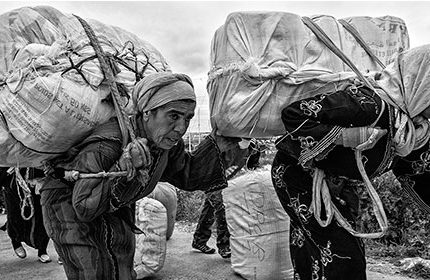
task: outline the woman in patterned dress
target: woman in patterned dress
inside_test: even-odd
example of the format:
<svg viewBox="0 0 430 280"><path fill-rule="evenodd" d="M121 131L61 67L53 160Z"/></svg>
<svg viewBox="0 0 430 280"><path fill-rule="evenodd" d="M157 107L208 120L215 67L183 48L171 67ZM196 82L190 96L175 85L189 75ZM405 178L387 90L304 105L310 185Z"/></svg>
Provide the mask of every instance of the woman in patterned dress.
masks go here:
<svg viewBox="0 0 430 280"><path fill-rule="evenodd" d="M323 174L323 182L328 188L332 203L352 226L359 214L359 201L356 188L361 184L362 177L356 164L355 151L360 149L366 173L371 179L391 169L406 190L411 194L422 210L430 214L430 189L426 185L430 177L430 162L429 126L430 110L430 45L405 51L397 57L396 61L374 77L375 91L362 85L350 84L335 92L325 93L293 103L282 111L282 121L288 133L277 141L277 151L272 168L272 179L280 201L291 219L290 249L295 273L295 279L324 279L328 280L347 279L366 279L366 263L363 242L340 224L335 218L325 226L321 221L330 216L327 208L320 211L313 206L314 187L318 185L317 175ZM321 213L320 222L316 218Z"/></svg>

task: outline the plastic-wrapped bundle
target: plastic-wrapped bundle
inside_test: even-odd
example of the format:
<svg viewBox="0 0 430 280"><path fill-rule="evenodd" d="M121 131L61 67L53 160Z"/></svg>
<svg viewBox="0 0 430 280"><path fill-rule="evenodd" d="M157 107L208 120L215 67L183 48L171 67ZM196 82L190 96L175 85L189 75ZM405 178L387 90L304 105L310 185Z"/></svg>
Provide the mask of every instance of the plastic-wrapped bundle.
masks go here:
<svg viewBox="0 0 430 280"><path fill-rule="evenodd" d="M152 198L162 203L165 208L166 208L167 212L167 226L166 239L169 240L173 233L176 219L177 207L177 192L174 186L167 182L159 182L151 193L146 197Z"/></svg>
<svg viewBox="0 0 430 280"><path fill-rule="evenodd" d="M229 187L223 190L223 194L226 211L226 218L230 234L231 260L231 265L233 270L247 280L268 280L277 279L282 280L293 279L293 270L290 256L289 243L289 218L280 203L273 186L269 170L259 169L233 179L229 181Z"/></svg>
<svg viewBox="0 0 430 280"><path fill-rule="evenodd" d="M51 7L41 6L32 8L22 8L0 15L0 166L38 167L44 161L64 152L87 136L93 129L116 114L109 100L109 90L94 50L81 24L75 16L64 14ZM94 20L86 20L94 31L104 52L114 61L115 79L123 96L122 104L128 104L128 98L137 79L154 72L171 70L163 57L152 45L129 32L117 27L107 25Z"/></svg>
<svg viewBox="0 0 430 280"><path fill-rule="evenodd" d="M323 44L304 23L299 15L282 12L237 12L229 15L225 23L216 31L212 40L211 55L211 65L207 86L209 97L212 127L216 127L224 136L267 138L285 133L280 115L283 108L295 101L315 95L334 90L343 83L356 77L355 73ZM387 16L378 18L364 17L353 17L342 20L354 27L377 58L386 65L390 62L392 55L409 48L409 38L404 20L396 17ZM320 15L311 18L321 28L362 73L382 69L370 57L340 21L330 16Z"/></svg>
<svg viewBox="0 0 430 280"><path fill-rule="evenodd" d="M134 268L137 274L137 279L141 279L152 275L161 269L164 265L166 254L166 247L167 215L167 211L160 201L146 197L136 201L136 226L140 228L144 233L136 235L136 249L134 259Z"/></svg>

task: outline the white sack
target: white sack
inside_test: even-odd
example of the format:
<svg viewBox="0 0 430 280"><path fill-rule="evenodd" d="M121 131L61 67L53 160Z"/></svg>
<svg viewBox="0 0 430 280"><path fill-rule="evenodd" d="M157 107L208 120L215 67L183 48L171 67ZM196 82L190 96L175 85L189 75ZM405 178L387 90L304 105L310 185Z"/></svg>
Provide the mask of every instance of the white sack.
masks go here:
<svg viewBox="0 0 430 280"><path fill-rule="evenodd" d="M137 274L137 278L139 279L150 276L160 270L164 265L166 254L166 242L167 220L167 215L165 207L158 201L154 199L145 197L136 202L136 226L145 233L136 235L136 249L134 259L134 268Z"/></svg>
<svg viewBox="0 0 430 280"><path fill-rule="evenodd" d="M176 219L177 207L177 192L174 186L167 182L159 182L151 193L146 197L152 198L162 203L165 208L166 208L167 212L167 226L166 239L169 240L173 233Z"/></svg>
<svg viewBox="0 0 430 280"><path fill-rule="evenodd" d="M290 256L289 243L289 218L281 205L273 187L269 170L257 169L229 181L229 186L223 192L227 223L230 234L231 260L231 265L233 270L247 280L280 280L293 279L293 270Z"/></svg>
<svg viewBox="0 0 430 280"><path fill-rule="evenodd" d="M109 95L109 89L100 68L97 58L85 60L95 55L94 49L89 44L89 40L77 18L72 15L64 14L52 7L41 6L32 8L21 8L0 15L0 166L39 167L43 161L57 156L88 136L95 127L105 122L115 114L113 106L104 100ZM115 78L129 96L136 81L136 71L140 77L158 71L170 71L170 68L160 53L151 45L128 31L93 20L87 19L88 24L92 27L104 51L114 57L118 67ZM81 74L75 69L70 70L71 64L79 66ZM121 102L132 107L127 98L123 97Z"/></svg>

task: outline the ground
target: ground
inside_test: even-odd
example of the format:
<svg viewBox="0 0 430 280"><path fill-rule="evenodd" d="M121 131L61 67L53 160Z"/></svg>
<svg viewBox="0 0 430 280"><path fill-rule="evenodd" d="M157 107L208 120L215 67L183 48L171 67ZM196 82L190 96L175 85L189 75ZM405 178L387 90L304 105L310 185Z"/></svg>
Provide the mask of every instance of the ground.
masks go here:
<svg viewBox="0 0 430 280"><path fill-rule="evenodd" d="M236 280L244 279L234 273L231 268L229 260L223 259L217 254L211 255L203 255L203 254L191 249L192 233L194 226L184 223L177 223L172 237L167 244L167 254L164 267L154 276L145 280ZM25 279L42 280L66 280L63 267L56 262L58 258L51 241L47 250L54 262L43 264L37 261L37 251L31 248L26 246L28 256L24 259L19 259L14 253L6 232L0 230L0 279L5 280L21 280ZM408 280L412 279L398 274L398 269L394 266L386 262L380 262L368 259L368 280ZM5 215L0 215L0 225L3 225L6 219ZM210 239L209 245L214 246L216 240Z"/></svg>

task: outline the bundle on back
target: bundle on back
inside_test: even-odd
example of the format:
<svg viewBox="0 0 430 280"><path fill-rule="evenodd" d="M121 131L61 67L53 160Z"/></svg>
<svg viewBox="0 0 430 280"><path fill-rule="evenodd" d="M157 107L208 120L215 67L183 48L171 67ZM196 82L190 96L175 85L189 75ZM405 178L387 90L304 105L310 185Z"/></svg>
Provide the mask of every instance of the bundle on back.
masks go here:
<svg viewBox="0 0 430 280"><path fill-rule="evenodd" d="M115 111L110 96L110 92L93 47L81 24L75 16L64 14L51 7L42 6L31 8L22 8L0 15L0 166L38 167L43 161L56 157L83 139L97 127L115 115ZM120 28L107 25L97 21L86 20L94 32L104 53L108 55L111 67L114 71L116 82L124 104L130 104L128 98L136 81L149 73L171 70L163 57L152 45L133 34Z"/></svg>
<svg viewBox="0 0 430 280"><path fill-rule="evenodd" d="M212 40L211 55L211 68L209 72L207 87L209 95L212 126L217 128L222 135L229 136L267 138L285 133L280 114L283 108L295 101L315 95L334 90L344 83L356 78L355 73L334 53L321 42L298 15L282 12L237 12L229 15L224 25L216 31ZM330 16L322 15L310 17L312 21L323 30L334 43L353 63L363 73L379 70L391 61L392 55L409 48L409 39L405 23L402 19L390 16L374 18L368 17L354 17L337 20ZM378 59L372 58L365 50L366 48ZM364 44L360 44L360 38Z"/></svg>

